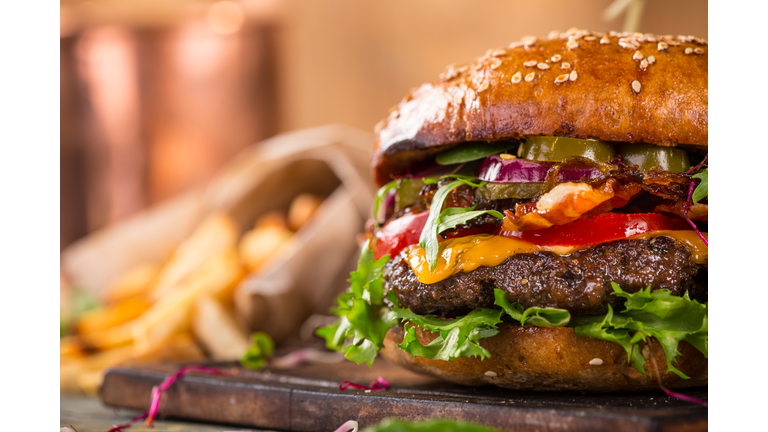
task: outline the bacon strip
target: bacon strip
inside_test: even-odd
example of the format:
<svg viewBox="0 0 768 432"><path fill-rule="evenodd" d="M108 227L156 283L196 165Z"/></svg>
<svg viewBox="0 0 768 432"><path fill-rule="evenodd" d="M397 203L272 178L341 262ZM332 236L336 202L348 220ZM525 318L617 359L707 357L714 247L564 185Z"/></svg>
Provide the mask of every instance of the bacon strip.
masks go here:
<svg viewBox="0 0 768 432"><path fill-rule="evenodd" d="M676 203L661 204L654 209L654 212L659 213L669 213L674 214L683 218L685 217L685 202L674 202ZM687 215L689 219L703 221L708 221L708 205L700 203L691 205Z"/></svg>
<svg viewBox="0 0 768 432"><path fill-rule="evenodd" d="M626 205L633 196L642 191L642 187L636 183L630 183L623 185L616 179L610 178L597 188L585 183L566 183L560 184L544 195L537 202L516 205L514 214L507 209L502 231L516 231L548 228L554 225L563 225L579 219L582 215L603 213Z"/></svg>

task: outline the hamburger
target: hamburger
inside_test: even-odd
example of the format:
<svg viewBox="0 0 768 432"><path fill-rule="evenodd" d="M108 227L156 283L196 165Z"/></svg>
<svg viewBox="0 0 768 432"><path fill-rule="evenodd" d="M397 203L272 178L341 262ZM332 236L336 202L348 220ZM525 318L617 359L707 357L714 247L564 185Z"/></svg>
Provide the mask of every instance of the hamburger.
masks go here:
<svg viewBox="0 0 768 432"><path fill-rule="evenodd" d="M504 48L493 49L466 65L449 65L437 81L415 88L377 126L372 171L379 188L356 272L351 273L350 286L337 300L337 322L318 331L331 349L342 350L348 359L370 365L378 355L412 370L464 385L492 385L523 390L635 391L659 387L680 388L707 385L707 271L708 265L707 214L708 88L707 41L696 37L572 30L552 33L545 39L527 37Z"/></svg>

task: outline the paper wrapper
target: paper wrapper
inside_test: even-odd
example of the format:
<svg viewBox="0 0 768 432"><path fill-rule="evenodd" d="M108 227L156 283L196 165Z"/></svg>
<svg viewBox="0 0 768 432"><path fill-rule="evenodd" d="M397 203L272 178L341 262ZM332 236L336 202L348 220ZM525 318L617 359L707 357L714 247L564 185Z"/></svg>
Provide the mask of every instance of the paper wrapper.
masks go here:
<svg viewBox="0 0 768 432"><path fill-rule="evenodd" d="M369 215L375 189L370 178L369 164L373 143L372 134L343 126L332 125L280 135L247 148L216 176L206 189L190 192L148 209L125 221L96 232L68 247L62 254L62 270L72 283L97 294L105 290L116 277L137 265L149 262L163 263L175 248L206 216L218 212L229 213L244 232L252 228L259 216L274 210L287 211L292 200L301 193L310 193L326 197L310 221L301 228L283 250L255 272L247 276L235 289L234 300L238 319L249 331L261 330L270 333L277 343L298 331L299 327L311 313L327 313L334 297L345 288L349 272L354 266L358 251L356 239Z"/></svg>

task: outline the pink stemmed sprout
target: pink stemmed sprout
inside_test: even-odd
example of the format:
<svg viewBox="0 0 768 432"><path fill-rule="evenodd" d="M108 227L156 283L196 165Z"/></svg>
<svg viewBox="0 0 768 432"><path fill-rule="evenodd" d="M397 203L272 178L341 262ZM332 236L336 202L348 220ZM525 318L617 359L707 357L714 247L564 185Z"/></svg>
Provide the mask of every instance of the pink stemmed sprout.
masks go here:
<svg viewBox="0 0 768 432"><path fill-rule="evenodd" d="M363 385L349 381L343 381L339 386L339 390L344 390L350 387L361 390L383 390L389 387L389 383L382 377L379 377L368 386Z"/></svg>
<svg viewBox="0 0 768 432"><path fill-rule="evenodd" d="M349 420L343 424L335 430L332 432L357 432L359 427L358 422L353 420Z"/></svg>
<svg viewBox="0 0 768 432"><path fill-rule="evenodd" d="M694 222L688 217L688 214L692 200L692 195L694 191L695 187L695 181L691 180L689 187L688 195L684 209L684 216L689 225L694 229L697 234L704 242L708 246L708 242L706 238L702 234L696 226Z"/></svg>
<svg viewBox="0 0 768 432"><path fill-rule="evenodd" d="M192 371L220 375L229 375L232 373L211 367L193 365L189 365L182 368L172 375L168 377L158 386L154 386L152 390L152 397L149 411L145 421L146 426L152 426L153 421L158 411L161 395L166 389L178 379L185 374Z"/></svg>

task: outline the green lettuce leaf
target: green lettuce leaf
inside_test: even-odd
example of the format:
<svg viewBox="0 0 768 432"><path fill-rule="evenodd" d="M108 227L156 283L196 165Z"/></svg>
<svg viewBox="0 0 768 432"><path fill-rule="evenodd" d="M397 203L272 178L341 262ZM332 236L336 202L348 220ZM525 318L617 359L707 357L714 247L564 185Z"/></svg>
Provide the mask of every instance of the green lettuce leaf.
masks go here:
<svg viewBox="0 0 768 432"><path fill-rule="evenodd" d="M704 170L691 177L701 180L694 190L692 195L692 199L694 203L698 203L699 201L708 197L708 170Z"/></svg>
<svg viewBox="0 0 768 432"><path fill-rule="evenodd" d="M625 310L615 314L609 305L609 312L603 316L577 316L572 319L571 324L575 329L577 335L613 341L624 347L632 364L645 376L644 359L637 346L638 341L646 341L647 336L656 338L664 350L667 358L667 372L671 371L683 378L688 377L672 365L675 359L681 353L677 350L680 341L686 340L708 357L708 306L691 299L687 293L681 297L672 295L669 290L658 290L651 292L650 286L633 294L625 292L613 282L614 295L625 298Z"/></svg>
<svg viewBox="0 0 768 432"><path fill-rule="evenodd" d="M520 322L521 325L529 324L539 327L561 327L567 325L571 318L570 314L567 310L555 308L551 308L531 307L526 309L518 303L509 303L505 291L498 289L494 289L495 304L500 307L513 319Z"/></svg>
<svg viewBox="0 0 768 432"><path fill-rule="evenodd" d="M362 246L357 270L351 273L348 290L337 298L338 305L332 312L341 318L338 321L317 331L317 334L325 339L328 348L342 351L346 358L359 364L364 362L371 366L379 349L383 348L383 342L386 332L398 322L384 302L382 273L384 266L389 260L389 254L376 261L368 241Z"/></svg>
<svg viewBox="0 0 768 432"><path fill-rule="evenodd" d="M404 321L405 335L403 342L399 347L414 356L451 361L459 357L479 357L483 359L489 357L490 353L478 344L479 339L493 336L498 333L496 326L500 322L503 311L494 309L478 308L464 316L448 320L431 315L418 315L406 308L392 306L393 311L396 317ZM439 333L439 336L425 347L418 341L415 327L409 325L410 322L427 330Z"/></svg>
<svg viewBox="0 0 768 432"><path fill-rule="evenodd" d="M361 432L498 432L498 430L474 423L444 419L437 419L413 422L401 420L390 419L386 419L379 424L366 428Z"/></svg>

